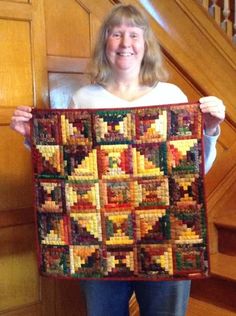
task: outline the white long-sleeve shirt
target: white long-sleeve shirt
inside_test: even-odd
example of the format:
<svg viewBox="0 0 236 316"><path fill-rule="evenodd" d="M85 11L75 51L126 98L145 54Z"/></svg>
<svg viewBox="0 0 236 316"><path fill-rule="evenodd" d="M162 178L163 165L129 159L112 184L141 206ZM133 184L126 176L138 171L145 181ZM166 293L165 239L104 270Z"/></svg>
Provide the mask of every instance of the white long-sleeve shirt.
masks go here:
<svg viewBox="0 0 236 316"><path fill-rule="evenodd" d="M180 103L184 103L189 102L187 98L180 88L173 84L161 82L159 82L156 86L147 93L140 97L131 101L126 100L114 95L100 85L90 85L80 88L73 96L71 101L70 108L86 109L107 108L114 108L133 107L159 105ZM209 136L204 134L205 168L205 173L207 173L211 167L216 157L216 143L219 133L215 136Z"/></svg>

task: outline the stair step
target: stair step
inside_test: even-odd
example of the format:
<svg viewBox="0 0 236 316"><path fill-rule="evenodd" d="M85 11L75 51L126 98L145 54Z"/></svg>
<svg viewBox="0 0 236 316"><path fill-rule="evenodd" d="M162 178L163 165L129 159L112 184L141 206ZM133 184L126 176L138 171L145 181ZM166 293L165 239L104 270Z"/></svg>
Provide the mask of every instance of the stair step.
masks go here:
<svg viewBox="0 0 236 316"><path fill-rule="evenodd" d="M218 250L219 252L227 255L236 256L236 230L229 229L224 227L219 227L218 230Z"/></svg>
<svg viewBox="0 0 236 316"><path fill-rule="evenodd" d="M197 316L202 315L215 316L222 315L227 316L236 315L236 299L235 301L236 293L236 216L235 211L229 211L226 216L214 219L214 223L218 231L218 246L219 252L210 256L210 277L204 280L196 280L192 281L191 293L191 297L188 316Z"/></svg>
<svg viewBox="0 0 236 316"><path fill-rule="evenodd" d="M220 278L216 276L212 276L208 278L200 280L193 280L191 288L191 297L195 299L209 303L227 310L231 310L236 311L236 282L231 280ZM198 315L207 315L203 313Z"/></svg>
<svg viewBox="0 0 236 316"><path fill-rule="evenodd" d="M236 281L236 256L226 255L221 253L217 253L210 256L210 260L211 268L210 266L211 274L213 275L230 280Z"/></svg>
<svg viewBox="0 0 236 316"><path fill-rule="evenodd" d="M210 303L193 298L190 298L189 304L186 316L197 316L201 315L214 316L235 316L236 310L234 312L233 310L231 311L221 307L219 307Z"/></svg>
<svg viewBox="0 0 236 316"><path fill-rule="evenodd" d="M236 256L236 214L235 210L234 212L231 212L227 213L227 216L219 217L214 219L214 223L217 229L218 233L218 250L219 252L227 255Z"/></svg>
<svg viewBox="0 0 236 316"><path fill-rule="evenodd" d="M217 227L228 228L226 229L236 230L236 211L232 211L234 212L227 212L227 214L226 216L222 216L220 217L214 218L214 223Z"/></svg>

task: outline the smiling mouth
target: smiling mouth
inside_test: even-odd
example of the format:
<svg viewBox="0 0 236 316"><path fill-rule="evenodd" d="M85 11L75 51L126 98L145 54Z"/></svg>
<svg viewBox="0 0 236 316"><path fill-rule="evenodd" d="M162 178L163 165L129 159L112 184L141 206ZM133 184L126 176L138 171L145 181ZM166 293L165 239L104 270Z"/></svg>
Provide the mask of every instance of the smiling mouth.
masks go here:
<svg viewBox="0 0 236 316"><path fill-rule="evenodd" d="M134 55L133 53L132 53L118 52L117 55L124 57L128 57Z"/></svg>

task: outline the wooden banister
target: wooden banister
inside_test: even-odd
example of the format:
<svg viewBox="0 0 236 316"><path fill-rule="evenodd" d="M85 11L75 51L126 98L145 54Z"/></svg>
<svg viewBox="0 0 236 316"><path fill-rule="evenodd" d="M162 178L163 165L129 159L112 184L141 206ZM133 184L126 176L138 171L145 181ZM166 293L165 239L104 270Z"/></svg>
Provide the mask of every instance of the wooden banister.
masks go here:
<svg viewBox="0 0 236 316"><path fill-rule="evenodd" d="M232 41L235 45L236 43L236 13L235 9L236 5L236 0L197 0L209 13L215 20L217 23L226 34Z"/></svg>

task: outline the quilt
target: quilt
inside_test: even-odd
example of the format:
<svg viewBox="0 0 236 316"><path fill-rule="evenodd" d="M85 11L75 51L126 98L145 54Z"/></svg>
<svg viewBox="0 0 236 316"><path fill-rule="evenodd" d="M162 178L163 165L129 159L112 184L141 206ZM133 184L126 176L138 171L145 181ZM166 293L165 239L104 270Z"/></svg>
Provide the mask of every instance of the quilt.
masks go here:
<svg viewBox="0 0 236 316"><path fill-rule="evenodd" d="M31 130L35 213L36 223L39 268L42 275L66 278L117 280L173 280L199 278L205 277L208 272L208 255L206 206L204 198L204 162L202 132L202 118L198 103L188 103L157 106L115 109L41 110L34 109Z"/></svg>

